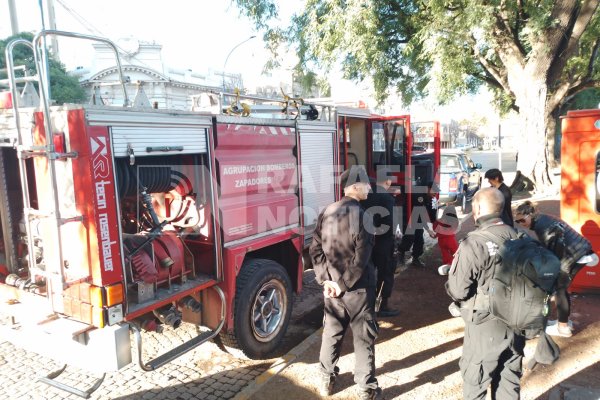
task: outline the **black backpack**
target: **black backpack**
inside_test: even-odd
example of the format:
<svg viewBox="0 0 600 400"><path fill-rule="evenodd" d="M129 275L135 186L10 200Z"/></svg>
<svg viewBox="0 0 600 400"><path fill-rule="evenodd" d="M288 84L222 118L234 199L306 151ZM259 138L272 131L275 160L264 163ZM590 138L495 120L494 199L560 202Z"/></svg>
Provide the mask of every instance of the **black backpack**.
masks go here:
<svg viewBox="0 0 600 400"><path fill-rule="evenodd" d="M501 242L500 238L488 231L479 231L475 233L499 245L499 249L495 257L498 257L487 294L481 293L479 287L475 303L486 306L473 308L489 308L489 312L495 317L503 321L511 328L517 331L525 331L525 335L529 338L537 335L545 329L548 310L548 300L554 290L560 270L560 261L556 255L537 241L523 233L519 233L518 238Z"/></svg>

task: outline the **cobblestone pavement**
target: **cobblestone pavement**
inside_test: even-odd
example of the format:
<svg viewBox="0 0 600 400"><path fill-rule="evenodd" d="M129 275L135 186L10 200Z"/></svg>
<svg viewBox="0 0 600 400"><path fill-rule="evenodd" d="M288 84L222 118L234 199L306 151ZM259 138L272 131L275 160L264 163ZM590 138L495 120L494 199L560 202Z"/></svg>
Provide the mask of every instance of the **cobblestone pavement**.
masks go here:
<svg viewBox="0 0 600 400"><path fill-rule="evenodd" d="M202 345L170 363L153 372L143 372L135 362L117 372L108 373L101 387L91 395L91 399L202 399L206 400L231 399L249 383L270 367L274 360L249 361L237 359L227 353L220 350L213 342ZM0 337L0 399L81 399L78 397L36 381L38 376L43 376L62 367L62 365L46 357L17 348ZM318 328L306 317L314 310L320 308L322 301L321 290L314 280L314 272L306 271L304 277L304 289L300 296L295 295L292 319L279 356L286 352ZM165 334L156 334L144 337L144 361L196 335L196 328L188 324L183 324L178 330L165 330ZM98 376L89 374L76 368L70 367L56 380L82 389L87 388Z"/></svg>

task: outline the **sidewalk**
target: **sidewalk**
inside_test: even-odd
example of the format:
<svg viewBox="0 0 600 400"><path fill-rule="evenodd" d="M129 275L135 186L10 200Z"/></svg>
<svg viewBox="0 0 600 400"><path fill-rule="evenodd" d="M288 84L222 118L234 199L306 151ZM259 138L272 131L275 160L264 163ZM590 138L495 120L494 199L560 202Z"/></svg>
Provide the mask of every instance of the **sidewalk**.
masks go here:
<svg viewBox="0 0 600 400"><path fill-rule="evenodd" d="M403 310L399 317L380 320L380 334L376 346L376 359L377 377L387 399L462 399L462 382L458 368L458 360L462 351L463 321L459 318L452 318L447 311L449 300L444 289L445 278L437 275L436 270L440 262L438 246L432 248L424 258L427 267L422 269L408 268L397 277L391 303ZM570 339L556 338L562 353L560 361L551 366L539 366L532 371L525 371L522 381L522 399L576 400L600 399L600 382L597 378L600 374L600 324L597 320L600 313L600 295L579 295L574 297L572 318L575 324L575 335ZM287 399L319 399L316 376L321 338L320 329L273 365L271 369L257 378L255 383L238 395L236 399L272 400ZM336 383L335 393L330 399L351 399L356 397L356 386L353 381L354 357L352 353L352 340L350 332L345 339L339 364L341 373ZM558 215L558 198L539 199L538 206L542 212ZM526 349L526 361L532 354L536 344L533 340L528 342ZM462 235L474 228L470 217L463 225Z"/></svg>

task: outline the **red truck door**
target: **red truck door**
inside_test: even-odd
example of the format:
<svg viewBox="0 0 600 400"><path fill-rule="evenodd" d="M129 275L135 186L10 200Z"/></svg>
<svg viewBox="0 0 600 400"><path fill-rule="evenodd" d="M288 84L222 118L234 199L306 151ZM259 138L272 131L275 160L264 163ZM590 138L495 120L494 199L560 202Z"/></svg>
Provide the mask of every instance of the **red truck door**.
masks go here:
<svg viewBox="0 0 600 400"><path fill-rule="evenodd" d="M413 170L411 167L411 161L413 140L410 129L410 116L406 115L405 116L371 117L367 127L367 140L369 150L367 168L369 175L373 177L377 177L377 166L387 166L396 172L393 174L396 178L393 186L399 189L401 194L399 204L410 209L411 205L410 193L412 192Z"/></svg>
<svg viewBox="0 0 600 400"><path fill-rule="evenodd" d="M562 121L561 168L561 218L588 239L591 243L595 252L600 254L600 123L600 110L581 110L579 111L570 111ZM600 267L584 267L576 276L570 288L573 292L600 291Z"/></svg>

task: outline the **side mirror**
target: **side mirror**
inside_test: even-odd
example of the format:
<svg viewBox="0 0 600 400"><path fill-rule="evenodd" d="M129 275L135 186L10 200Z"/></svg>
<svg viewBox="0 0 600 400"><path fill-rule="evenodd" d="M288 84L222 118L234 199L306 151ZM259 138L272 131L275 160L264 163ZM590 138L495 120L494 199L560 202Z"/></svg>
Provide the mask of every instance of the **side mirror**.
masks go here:
<svg viewBox="0 0 600 400"><path fill-rule="evenodd" d="M482 167L481 163L476 163L475 166L476 169L482 169Z"/></svg>

